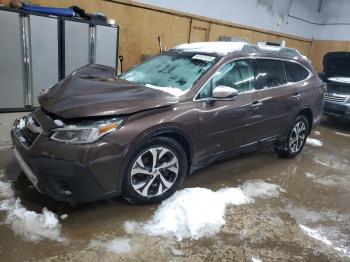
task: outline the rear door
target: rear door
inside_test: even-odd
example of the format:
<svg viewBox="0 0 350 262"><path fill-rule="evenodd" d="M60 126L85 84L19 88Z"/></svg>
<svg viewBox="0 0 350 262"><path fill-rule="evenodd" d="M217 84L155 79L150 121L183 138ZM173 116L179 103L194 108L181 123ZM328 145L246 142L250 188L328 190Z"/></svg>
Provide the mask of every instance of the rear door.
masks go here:
<svg viewBox="0 0 350 262"><path fill-rule="evenodd" d="M256 83L257 88L260 90L263 113L263 124L259 133L261 134L260 139L270 138L284 133L290 125L291 119L295 111L299 107L300 101L300 95L294 84L287 83L286 75L283 61L278 59L259 59L255 59Z"/></svg>
<svg viewBox="0 0 350 262"><path fill-rule="evenodd" d="M255 102L260 100L259 92L255 87L253 59L243 59L229 62L216 72L212 78L205 84L195 99L199 113L199 120L202 145L201 149L199 153L199 157L203 157L228 151L238 147L256 143L259 130L258 126L262 118L260 105ZM238 91L238 96L231 99L212 99L212 93L213 89L218 86L224 86L234 88Z"/></svg>

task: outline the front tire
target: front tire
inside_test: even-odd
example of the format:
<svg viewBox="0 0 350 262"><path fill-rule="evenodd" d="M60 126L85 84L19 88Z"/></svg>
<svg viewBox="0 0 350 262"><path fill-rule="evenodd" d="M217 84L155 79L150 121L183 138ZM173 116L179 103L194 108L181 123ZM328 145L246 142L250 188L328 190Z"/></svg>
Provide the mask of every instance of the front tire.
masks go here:
<svg viewBox="0 0 350 262"><path fill-rule="evenodd" d="M310 129L309 124L307 118L303 115L298 115L293 121L286 140L282 145L279 145L274 148L278 156L284 158L293 158L297 156L302 150L306 142L309 132Z"/></svg>
<svg viewBox="0 0 350 262"><path fill-rule="evenodd" d="M123 182L123 197L128 201L132 203L142 204L153 203L158 203L172 195L181 185L187 173L188 167L187 155L182 146L176 141L167 137L156 137L151 139L144 145L139 148L130 162L127 169Z"/></svg>

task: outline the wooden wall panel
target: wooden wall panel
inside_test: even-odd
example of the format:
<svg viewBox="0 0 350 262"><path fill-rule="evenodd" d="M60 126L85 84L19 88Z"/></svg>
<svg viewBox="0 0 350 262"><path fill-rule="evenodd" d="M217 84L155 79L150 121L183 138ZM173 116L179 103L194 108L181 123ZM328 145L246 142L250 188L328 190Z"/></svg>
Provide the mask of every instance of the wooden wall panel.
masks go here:
<svg viewBox="0 0 350 262"><path fill-rule="evenodd" d="M100 12L101 2L101 0L32 0L33 5L34 4L38 4L44 6L62 7L79 6L84 9L88 12Z"/></svg>
<svg viewBox="0 0 350 262"><path fill-rule="evenodd" d="M101 11L111 18L115 19L121 28L120 43L120 54L124 56L124 63L125 69L135 64L140 62L143 57L155 55L159 53L159 49L157 37L160 36L163 44L169 48L182 43L188 42L190 23L190 19L185 17L175 16L164 13L151 10L108 2L102 2Z"/></svg>
<svg viewBox="0 0 350 262"><path fill-rule="evenodd" d="M255 44L260 41L273 41L273 42L285 40L288 47L296 48L305 55L308 55L311 47L311 41L304 41L285 37L281 36L268 34L247 29L244 29L236 27L231 27L222 25L214 24L214 22L211 26L209 41L217 41L220 36L232 36L246 40L250 43Z"/></svg>
<svg viewBox="0 0 350 262"><path fill-rule="evenodd" d="M209 40L212 41L216 41L218 40L220 36L231 36L244 39L244 40L249 41L250 39L251 32L250 30L242 29L235 27L230 27L213 23L211 26L210 31Z"/></svg>
<svg viewBox="0 0 350 262"><path fill-rule="evenodd" d="M109 18L114 19L121 26L120 44L120 54L124 56L124 70L139 62L145 57L154 55L159 53L159 49L157 40L158 34L166 46L170 48L178 44L188 42L190 37L190 41L203 41L203 39L211 41L217 41L220 36L234 36L242 38L251 43L256 43L259 41L277 41L286 40L287 46L296 48L306 55L310 57L317 70L322 70L322 63L323 55L330 51L350 51L350 42L324 41L315 41L310 55L311 41L305 40L284 35L279 36L277 33L272 33L257 29L246 28L207 18L203 18L173 11L147 7L129 0L122 0L114 2L101 0L32 0L32 3L49 6L62 7L68 7L73 5L77 5L85 9L89 12L101 12L106 14ZM208 28L209 32L205 30L195 29L193 27ZM192 31L190 34L191 24L192 19Z"/></svg>

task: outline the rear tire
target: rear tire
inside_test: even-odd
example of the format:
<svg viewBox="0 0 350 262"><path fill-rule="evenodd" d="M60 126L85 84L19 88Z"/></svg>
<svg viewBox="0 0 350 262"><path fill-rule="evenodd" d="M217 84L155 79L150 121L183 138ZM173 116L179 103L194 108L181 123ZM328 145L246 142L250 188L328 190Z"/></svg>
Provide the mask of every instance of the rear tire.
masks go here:
<svg viewBox="0 0 350 262"><path fill-rule="evenodd" d="M123 180L123 197L131 203L136 204L158 203L171 196L181 185L187 173L188 167L188 162L186 153L181 145L173 139L166 137L156 137L151 139L137 150L130 162Z"/></svg>
<svg viewBox="0 0 350 262"><path fill-rule="evenodd" d="M274 147L275 151L279 157L286 158L293 158L297 156L302 150L306 142L310 129L309 124L307 118L303 115L299 115L294 119L290 128L288 132L288 135L286 141L282 144Z"/></svg>

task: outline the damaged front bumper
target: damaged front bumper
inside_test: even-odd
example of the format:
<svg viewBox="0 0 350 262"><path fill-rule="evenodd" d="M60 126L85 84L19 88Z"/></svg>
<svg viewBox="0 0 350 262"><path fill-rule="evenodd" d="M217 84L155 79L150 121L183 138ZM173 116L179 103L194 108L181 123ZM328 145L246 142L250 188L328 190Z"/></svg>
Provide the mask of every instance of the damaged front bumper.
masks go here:
<svg viewBox="0 0 350 262"><path fill-rule="evenodd" d="M39 127L33 128L30 123L21 124L16 119L11 134L13 145L14 153L18 163L24 173L37 189L38 191L55 199L61 201L69 202L73 204L85 202L89 202L112 197L120 195L119 191L117 192L113 186L107 188L98 180L99 174L93 173L93 168L89 164L89 151L96 151L94 146L82 145L68 145L50 140ZM91 161L97 160L93 158Z"/></svg>

